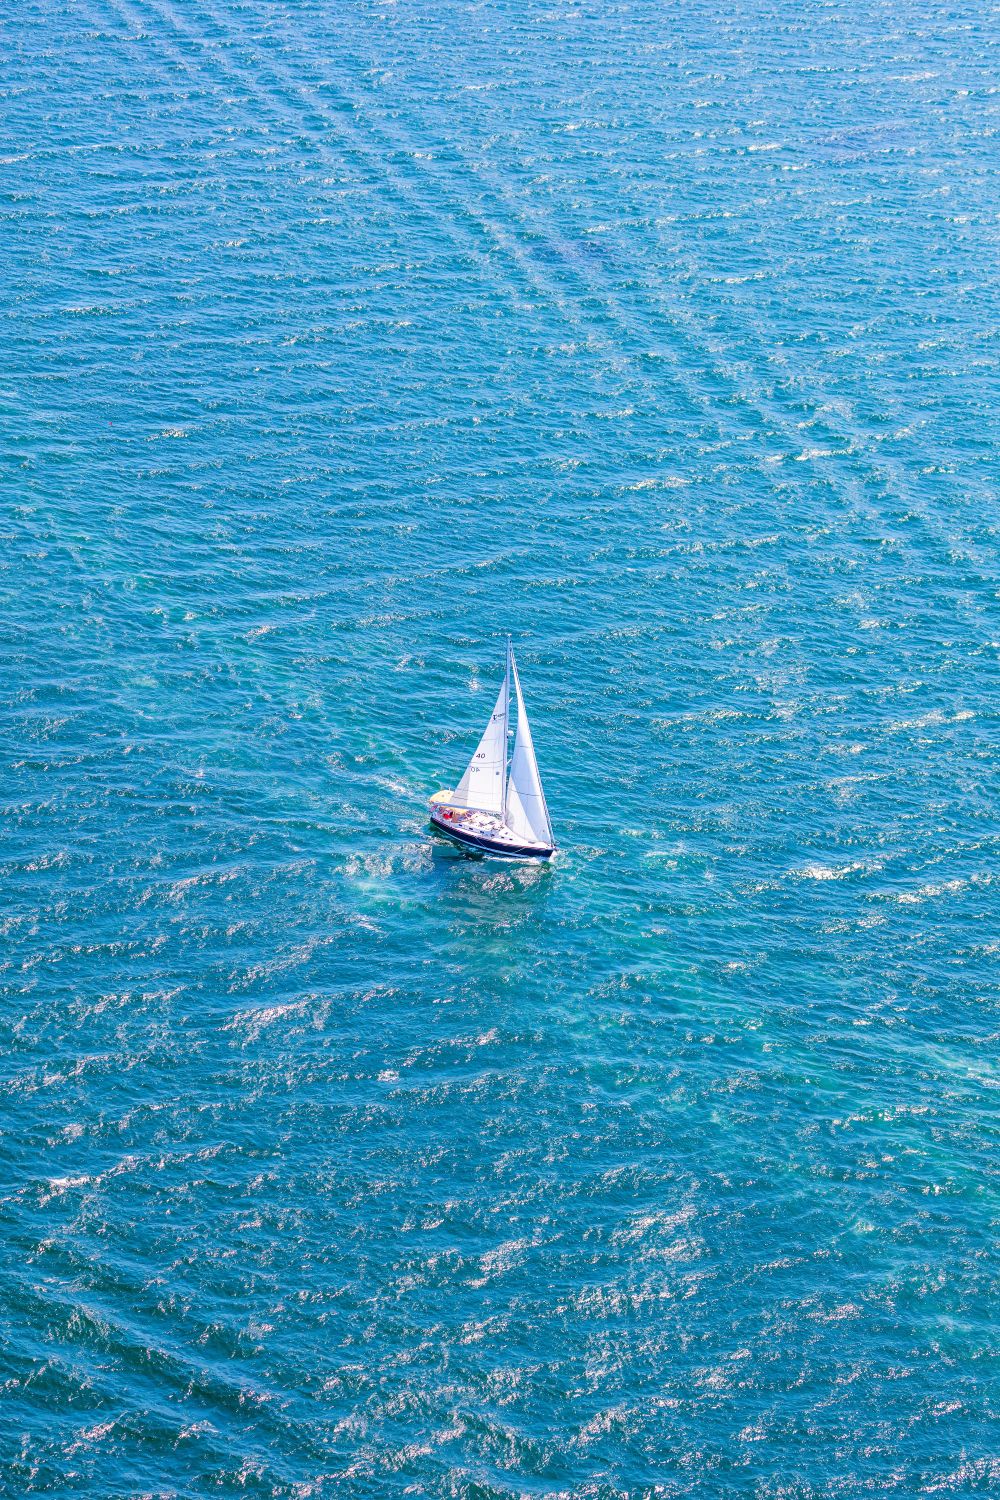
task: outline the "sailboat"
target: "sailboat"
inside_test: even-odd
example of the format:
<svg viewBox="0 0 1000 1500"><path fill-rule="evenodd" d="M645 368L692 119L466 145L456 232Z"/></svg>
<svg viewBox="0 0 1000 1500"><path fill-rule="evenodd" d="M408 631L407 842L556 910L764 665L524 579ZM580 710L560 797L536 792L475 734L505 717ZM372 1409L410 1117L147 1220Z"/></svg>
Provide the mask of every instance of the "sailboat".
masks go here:
<svg viewBox="0 0 1000 1500"><path fill-rule="evenodd" d="M550 859L556 848L541 782L514 655L508 637L504 678L492 715L477 747L455 791L440 791L430 798L430 816L432 827L472 853L518 859ZM512 683L516 698L517 727L508 769L508 745Z"/></svg>

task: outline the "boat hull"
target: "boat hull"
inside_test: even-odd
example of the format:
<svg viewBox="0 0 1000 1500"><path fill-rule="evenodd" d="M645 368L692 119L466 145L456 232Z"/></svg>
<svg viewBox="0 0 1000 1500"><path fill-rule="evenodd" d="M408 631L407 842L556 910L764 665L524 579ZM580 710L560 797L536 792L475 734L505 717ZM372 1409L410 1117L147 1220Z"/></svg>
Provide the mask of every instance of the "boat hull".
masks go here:
<svg viewBox="0 0 1000 1500"><path fill-rule="evenodd" d="M458 824L446 821L432 809L430 817L432 828L451 842L472 854L502 859L529 860L549 860L555 852L554 846L524 845L505 840L502 844L484 835L465 830Z"/></svg>

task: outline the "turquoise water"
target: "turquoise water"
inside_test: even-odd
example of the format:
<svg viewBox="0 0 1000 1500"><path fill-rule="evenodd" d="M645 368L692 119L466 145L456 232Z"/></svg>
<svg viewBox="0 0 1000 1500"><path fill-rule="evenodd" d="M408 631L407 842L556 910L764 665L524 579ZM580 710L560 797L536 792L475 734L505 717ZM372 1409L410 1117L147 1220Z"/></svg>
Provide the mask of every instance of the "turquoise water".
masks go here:
<svg viewBox="0 0 1000 1500"><path fill-rule="evenodd" d="M2 473L3 800L0 1463L6 1493L98 1496L754 1497L983 1495L997 1486L997 1006L998 370L997 13L974 4L582 3L554 0L270 4L255 0L31 0L2 20ZM550 870L466 861L428 837L425 798L459 777L492 705L512 632L561 853Z"/></svg>

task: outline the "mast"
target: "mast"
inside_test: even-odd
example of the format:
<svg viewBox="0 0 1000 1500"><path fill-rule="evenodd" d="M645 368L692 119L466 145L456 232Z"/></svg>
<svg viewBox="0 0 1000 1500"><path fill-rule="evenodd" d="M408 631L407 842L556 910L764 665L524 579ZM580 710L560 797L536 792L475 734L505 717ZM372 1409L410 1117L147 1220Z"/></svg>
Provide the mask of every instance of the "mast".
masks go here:
<svg viewBox="0 0 1000 1500"><path fill-rule="evenodd" d="M506 822L508 786L508 772L507 768L510 694L512 655L511 640L509 633L507 637L505 683L506 688L503 739L503 765L502 770L503 784L501 814L501 820Z"/></svg>

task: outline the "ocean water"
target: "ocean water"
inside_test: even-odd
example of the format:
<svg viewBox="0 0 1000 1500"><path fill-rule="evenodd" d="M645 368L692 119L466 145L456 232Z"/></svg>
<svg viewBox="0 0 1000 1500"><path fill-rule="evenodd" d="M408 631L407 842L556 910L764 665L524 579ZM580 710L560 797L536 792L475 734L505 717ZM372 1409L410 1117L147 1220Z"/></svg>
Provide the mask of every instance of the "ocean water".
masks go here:
<svg viewBox="0 0 1000 1500"><path fill-rule="evenodd" d="M995 1494L998 1458L998 506L998 11L989 4L595 0L29 0L3 15L0 361L3 900L0 909L0 1491L9 1495L540 1498L905 1496ZM428 836L426 797L459 776L492 704L511 631L560 850L550 869L464 860Z"/></svg>

